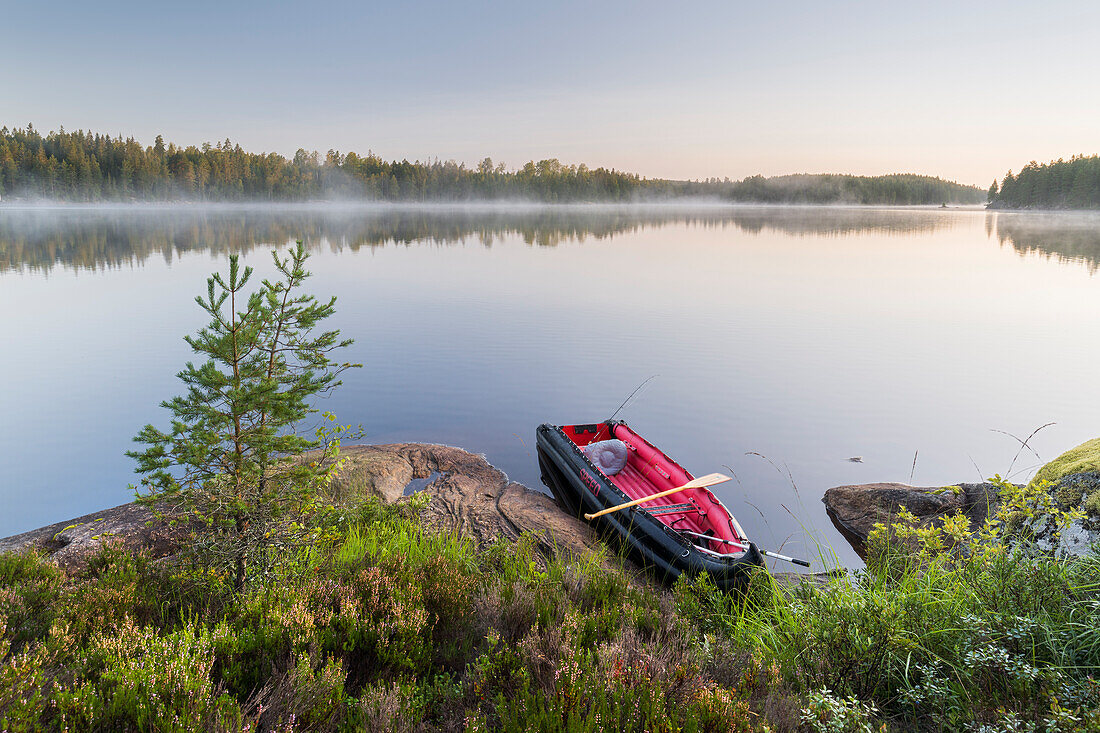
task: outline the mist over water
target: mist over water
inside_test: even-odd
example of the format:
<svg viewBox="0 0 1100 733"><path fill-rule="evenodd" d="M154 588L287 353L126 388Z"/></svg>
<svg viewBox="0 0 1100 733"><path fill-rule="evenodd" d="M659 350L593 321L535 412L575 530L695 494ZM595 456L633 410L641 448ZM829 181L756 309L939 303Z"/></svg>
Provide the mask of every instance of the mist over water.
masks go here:
<svg viewBox="0 0 1100 733"><path fill-rule="evenodd" d="M190 355L181 337L204 324L193 298L229 253L239 253L264 276L271 272L268 250L302 239L313 253L311 292L339 297L333 325L357 341L347 358L364 363L323 406L345 422L364 423L368 441L433 440L484 453L515 480L539 488L532 431L539 424L605 419L642 380L657 374L621 415L695 474L731 468L739 478L720 493L747 531L766 548L813 556L820 541L850 565L857 560L827 520L819 498L830 485L895 480L938 486L1007 472L1019 445L994 429L1025 435L1042 423L1057 421L1032 442L1044 459L1096 434L1093 366L1100 357L1100 289L1093 274L1100 257L1096 218L928 209L723 207L701 204L689 206L245 206L0 208L0 306L3 310L0 413L0 536L128 501L133 465L123 454L142 424L167 420L158 403L180 391L175 374ZM1013 479L1022 481L1038 462L1034 458L1012 465Z"/></svg>
<svg viewBox="0 0 1100 733"><path fill-rule="evenodd" d="M689 225L758 233L769 230L798 235L833 236L872 231L894 235L945 228L953 223L938 211L924 208L872 209L857 207L739 207L704 200L691 204L646 205L538 205L527 203L504 204L404 205L399 204L329 205L265 204L243 205L47 205L0 208L0 270L65 268L94 269L140 264L151 257L174 258L189 252L239 253L301 240L309 246L340 250L418 243L451 245L473 240L488 246L508 235L519 235L526 243L548 248L565 241L599 240L654 227Z"/></svg>

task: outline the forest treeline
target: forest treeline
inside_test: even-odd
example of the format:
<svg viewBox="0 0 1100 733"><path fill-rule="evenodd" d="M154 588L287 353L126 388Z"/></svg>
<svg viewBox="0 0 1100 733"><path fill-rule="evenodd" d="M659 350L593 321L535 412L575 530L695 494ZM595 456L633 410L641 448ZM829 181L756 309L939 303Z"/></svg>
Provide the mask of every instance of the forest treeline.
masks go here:
<svg viewBox="0 0 1100 733"><path fill-rule="evenodd" d="M657 192L662 183L645 181L638 176L608 169L563 165L556 160L534 161L513 172L487 158L474 168L453 162L383 161L379 156L330 151L324 156L301 149L290 159L275 153L249 153L229 140L216 144L182 147L157 137L153 146L143 147L134 139L80 131L42 134L29 125L24 129L0 129L0 195L72 201L269 200L363 199L393 201L413 201L524 198L546 201L606 200L619 201L632 199L643 188Z"/></svg>
<svg viewBox="0 0 1100 733"><path fill-rule="evenodd" d="M144 147L134 139L82 131L41 133L30 125L25 128L0 128L0 197L70 201L232 201L255 200L302 201L317 200L454 201L517 199L550 202L624 202L702 196L740 202L787 203L924 204L981 202L984 193L979 189L927 176L899 174L874 177L831 175L755 176L739 181L713 178L698 182L651 179L612 169L563 164L555 159L532 161L513 171L487 157L472 168L454 161L386 161L369 151L366 155L329 150L326 155L299 149L291 159L275 153L250 153L230 141L183 147L157 137L153 145Z"/></svg>
<svg viewBox="0 0 1100 733"><path fill-rule="evenodd" d="M924 205L945 203L976 204L982 202L982 192L975 187L944 180L937 177L909 174L894 174L875 177L832 174L799 174L766 178L758 175L730 184L726 197L732 200L746 202L830 204L835 203L908 205Z"/></svg>
<svg viewBox="0 0 1100 733"><path fill-rule="evenodd" d="M1100 208L1100 156L1076 156L1067 161L1063 159L1043 164L1031 161L1015 176L1010 170L999 183L995 179L988 192L988 200L992 208L1087 209Z"/></svg>

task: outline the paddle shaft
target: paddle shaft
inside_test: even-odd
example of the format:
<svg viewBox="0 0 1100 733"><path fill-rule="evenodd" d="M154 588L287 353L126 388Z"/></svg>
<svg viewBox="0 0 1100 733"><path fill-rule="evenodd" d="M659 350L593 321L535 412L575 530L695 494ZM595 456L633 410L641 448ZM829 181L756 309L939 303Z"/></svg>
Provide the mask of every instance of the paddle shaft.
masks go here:
<svg viewBox="0 0 1100 733"><path fill-rule="evenodd" d="M691 488L702 488L730 481L730 477L717 473L713 473L693 480L681 486L677 487L645 497L605 509L595 513L587 513L583 515L587 521L598 517L666 496Z"/></svg>
<svg viewBox="0 0 1100 733"><path fill-rule="evenodd" d="M762 555L773 558L785 561L808 568L812 567L809 561L798 559L758 548Z"/></svg>

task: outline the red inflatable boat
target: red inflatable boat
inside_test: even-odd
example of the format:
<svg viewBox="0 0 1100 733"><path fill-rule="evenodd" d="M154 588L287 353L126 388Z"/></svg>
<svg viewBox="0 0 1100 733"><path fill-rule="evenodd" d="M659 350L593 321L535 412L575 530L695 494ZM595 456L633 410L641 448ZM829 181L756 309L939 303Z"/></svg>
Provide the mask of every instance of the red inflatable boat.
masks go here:
<svg viewBox="0 0 1100 733"><path fill-rule="evenodd" d="M634 561L670 582L683 573L707 572L719 587L728 589L741 583L749 572L764 565L758 548L749 540L732 514L708 488L689 488L593 519L597 531L623 548ZM544 424L535 433L542 480L565 510L578 518L690 483L695 477L619 420L599 423L559 426ZM625 465L610 476L588 457L583 449L591 444L616 438L626 446Z"/></svg>

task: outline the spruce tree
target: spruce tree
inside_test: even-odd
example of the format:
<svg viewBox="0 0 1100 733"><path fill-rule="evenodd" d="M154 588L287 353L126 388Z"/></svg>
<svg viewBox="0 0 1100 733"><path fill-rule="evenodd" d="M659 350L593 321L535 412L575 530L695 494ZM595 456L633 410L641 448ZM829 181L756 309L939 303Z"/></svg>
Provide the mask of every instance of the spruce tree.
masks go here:
<svg viewBox="0 0 1100 733"><path fill-rule="evenodd" d="M335 471L341 429L316 428L312 438L301 434L306 419L317 412L310 400L339 386L339 373L355 365L333 361L331 354L353 342L339 339L339 331L321 331L317 326L334 312L335 297L324 303L300 291L310 273L304 267L308 255L300 242L284 259L272 253L279 280L264 280L258 291L245 296L253 268L241 268L237 256L230 257L227 277L215 273L207 282L207 294L195 300L211 318L210 324L184 340L204 362L188 362L178 375L187 392L161 404L172 413L171 427L165 431L147 424L134 439L148 447L127 453L138 462L137 472L143 475L138 499L174 521L189 523L194 531L193 558L228 574L239 591L250 577L270 569L277 554L301 544L308 534L302 520L317 506L318 492ZM303 452L319 447L323 450L311 461L301 460Z"/></svg>

